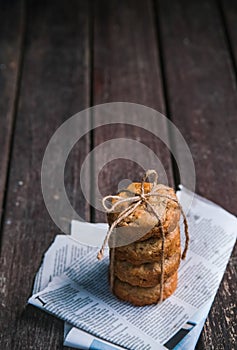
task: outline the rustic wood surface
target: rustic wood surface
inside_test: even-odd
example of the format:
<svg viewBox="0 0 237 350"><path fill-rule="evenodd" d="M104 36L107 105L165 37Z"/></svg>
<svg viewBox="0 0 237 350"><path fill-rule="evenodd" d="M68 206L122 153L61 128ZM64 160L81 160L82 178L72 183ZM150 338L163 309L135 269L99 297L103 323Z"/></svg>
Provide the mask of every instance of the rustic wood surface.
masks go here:
<svg viewBox="0 0 237 350"><path fill-rule="evenodd" d="M31 293L33 280L44 252L52 241L58 229L52 221L44 205L40 185L41 164L45 148L54 131L70 116L92 105L116 101L125 101L143 104L156 109L165 114L176 124L189 144L194 159L197 176L197 192L221 205L235 215L237 214L237 137L237 96L236 92L237 26L237 8L235 0L167 1L163 0L145 1L126 0L68 1L6 1L0 0L0 219L1 225L0 306L0 349L63 349L63 322L25 304ZM82 195L79 179L81 165L89 151L106 140L119 137L130 137L144 143L156 153L166 169L170 185L178 186L178 171L166 147L159 140L139 128L112 125L107 127L101 127L86 135L76 144L67 161L65 172L65 184L69 199L80 215L88 220L100 221L105 219L104 214L91 208ZM237 340L236 307L236 247L233 253L204 328L197 345L196 349L235 349ZM103 194L116 191L120 179L137 180L141 172L140 166L126 160L118 160L104 166L99 175L99 185ZM95 159L87 180L93 185L97 179L93 171L101 160Z"/></svg>
<svg viewBox="0 0 237 350"><path fill-rule="evenodd" d="M88 6L85 1L79 2L75 0L71 2L71 7L64 1L58 1L43 3L39 1L33 1L28 3L25 9L26 15L26 33L16 119L13 148L10 165L9 177L1 237L1 336L0 349L53 349L62 348L63 334L63 322L38 312L30 307L24 307L31 291L34 276L39 266L43 253L52 241L58 230L50 218L43 202L40 184L40 174L42 158L49 139L60 124L79 110L86 108L89 104L89 69L88 62L89 40ZM78 187L78 175L81 162L88 152L89 146L89 135L73 151L75 159L70 158L65 177L69 197L74 198L81 197ZM89 209L84 200L80 200L77 205L77 209L83 217L89 219Z"/></svg>
<svg viewBox="0 0 237 350"><path fill-rule="evenodd" d="M237 187L236 164L236 155L237 141L236 137L237 125L236 111L237 107L235 74L228 49L226 34L215 1L195 2L185 0L174 2L172 12L168 2L161 0L158 7L162 40L162 47L165 65L165 77L171 118L185 136L190 148L195 162L197 183L196 191L202 195L216 202L234 214L237 215L236 191ZM216 297L199 342L197 349L233 349L236 345L236 319L234 319L236 297L235 293L236 271L234 267L235 259L232 257Z"/></svg>
<svg viewBox="0 0 237 350"><path fill-rule="evenodd" d="M1 93L0 106L0 112L1 116L0 121L0 128L1 132L0 143L0 225L3 208L4 195L6 194L7 184L7 178L9 161L12 147L12 137L14 129L14 125L19 84L22 59L22 49L25 31L25 22L23 2L19 1L12 4L8 2L1 1L0 6L0 16L1 20L0 41L1 45L0 54L0 89Z"/></svg>
<svg viewBox="0 0 237 350"><path fill-rule="evenodd" d="M93 69L94 74L93 95L93 104L97 104L116 101L123 101L136 102L153 108L164 113L165 107L162 86L161 70L159 64L159 51L156 34L155 21L152 4L151 2L139 1L135 4L133 0L124 0L120 1L96 1L94 7L94 32ZM169 153L160 140L150 133L137 127L129 127L129 125L110 125L94 130L94 146L113 138L132 138L144 144L156 153L165 168L170 184L173 185L172 166ZM123 178L139 181L144 171L137 165L131 161L125 160L116 160L111 162L102 169L99 178L99 186L103 195L117 192L118 184ZM98 221L106 219L103 213L96 211L94 218ZM95 169L97 164L102 159L95 159ZM166 128L163 133L167 133Z"/></svg>

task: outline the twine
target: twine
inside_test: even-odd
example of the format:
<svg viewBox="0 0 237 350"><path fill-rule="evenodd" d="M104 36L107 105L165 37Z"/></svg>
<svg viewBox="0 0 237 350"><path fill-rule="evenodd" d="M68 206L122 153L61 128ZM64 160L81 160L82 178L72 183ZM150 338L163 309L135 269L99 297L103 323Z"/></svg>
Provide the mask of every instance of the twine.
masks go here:
<svg viewBox="0 0 237 350"><path fill-rule="evenodd" d="M177 204L180 210L184 220L185 242L185 246L181 258L185 259L188 248L189 242L188 224L186 217L180 204L177 199L171 197L171 196L159 193L158 194L159 189L156 188L158 181L158 173L154 170L148 170L145 174L142 179L141 186L141 193L135 193L131 191L127 190L123 190L123 192L127 192L134 195L127 198L121 198L121 196L115 195L109 195L104 197L102 201L103 206L108 213L115 212L117 207L123 203L130 203L127 208L120 212L117 218L111 225L107 233L101 248L97 256L100 261L103 258L105 246L107 245L110 236L114 229L120 222L126 218L135 211L138 206L144 203L149 207L157 219L160 224L161 230L161 237L162 241L161 250L161 269L160 292L160 297L159 302L162 302L163 297L164 281L164 252L165 236L162 219L159 214L150 202L148 201L149 197L157 196L161 198L165 198L171 200ZM150 192L146 193L144 189L144 184L147 178L153 174L154 178ZM113 287L114 275L112 271L110 271L110 285L112 289ZM115 199L117 201L109 207L106 203L106 201ZM114 247L111 253L111 266L114 261ZM170 188L164 185L163 189L169 190Z"/></svg>

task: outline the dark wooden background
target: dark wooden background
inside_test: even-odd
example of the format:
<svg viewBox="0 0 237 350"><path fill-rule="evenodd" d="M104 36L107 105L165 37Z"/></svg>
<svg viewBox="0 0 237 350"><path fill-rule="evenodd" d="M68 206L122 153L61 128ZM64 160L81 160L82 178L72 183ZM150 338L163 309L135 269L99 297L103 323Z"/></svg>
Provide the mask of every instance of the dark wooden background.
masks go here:
<svg viewBox="0 0 237 350"><path fill-rule="evenodd" d="M156 109L168 116L179 128L189 145L195 162L197 178L196 192L218 203L235 215L237 211L237 106L236 79L237 39L237 2L233 0L214 1L170 0L145 1L139 0L62 1L1 1L0 6L0 204L1 236L0 297L1 349L62 349L63 322L33 308L25 305L31 291L34 276L38 268L43 254L58 231L48 214L43 202L40 184L40 169L45 148L54 131L70 116L92 105L114 101L125 101L143 104ZM235 248L196 349L236 349L236 253ZM80 165L91 148L112 137L129 136L134 132L128 128L101 128L85 136L75 147L68 160L65 177L68 194L74 206L86 220L103 220L104 216L94 210L83 200L79 184ZM121 178L133 178L139 169L128 161L121 160L107 165L100 174L101 186L106 193L114 191ZM168 151L157 140L137 129L136 136L157 153L165 166L171 184L178 185L177 171Z"/></svg>

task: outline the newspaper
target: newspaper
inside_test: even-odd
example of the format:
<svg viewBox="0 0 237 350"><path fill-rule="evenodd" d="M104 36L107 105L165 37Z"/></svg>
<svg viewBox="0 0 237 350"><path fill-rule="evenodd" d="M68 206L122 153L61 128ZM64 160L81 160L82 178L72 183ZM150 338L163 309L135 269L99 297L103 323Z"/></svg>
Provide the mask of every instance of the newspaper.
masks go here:
<svg viewBox="0 0 237 350"><path fill-rule="evenodd" d="M96 259L96 252L98 248L79 243L80 235L89 232L98 234L98 247L106 231L106 225L72 222L72 236L57 235L54 243L46 254L42 265L36 277L33 295L29 300L30 303L70 323L65 325L65 345L72 346L82 349L167 349L193 349L198 337L222 277L236 238L236 218L216 205L196 195L188 216L191 239L189 252L185 261L181 263L179 271L179 284L175 294L159 305L155 305L138 308L116 299L109 290L107 273L108 265L108 254L100 263ZM182 187L177 196L184 207L191 193Z"/></svg>

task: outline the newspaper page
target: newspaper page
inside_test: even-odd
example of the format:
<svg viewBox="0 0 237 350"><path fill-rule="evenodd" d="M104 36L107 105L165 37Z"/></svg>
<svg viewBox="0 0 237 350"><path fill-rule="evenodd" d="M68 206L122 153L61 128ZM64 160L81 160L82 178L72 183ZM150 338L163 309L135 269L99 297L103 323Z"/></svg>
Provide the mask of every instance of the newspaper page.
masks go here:
<svg viewBox="0 0 237 350"><path fill-rule="evenodd" d="M86 231L90 235L96 233L98 240L93 242L100 246L106 233L108 226L107 224L94 224L84 223L76 221L72 221L71 228L71 235L73 239L69 236L61 235L57 235L53 243L45 254L42 264L35 279L33 294L34 294L45 288L54 276L60 275L71 263L73 261L94 249L81 243L80 240L84 242L84 235ZM66 323L65 322L64 345L84 349L94 348L98 350L104 347L104 341ZM185 350L185 345L190 350L195 347L196 341L202 328L202 325L193 329L193 326L199 323L199 319L190 320L178 333L171 341L171 345L180 343ZM201 320L205 321L205 315L207 315L209 308L205 311L201 312ZM122 349L111 344L106 344L108 349ZM94 248L96 252L99 248Z"/></svg>
<svg viewBox="0 0 237 350"><path fill-rule="evenodd" d="M166 344L173 335L202 307L209 305L217 289L236 238L235 228L237 219L219 207L202 200L196 196L189 217L191 240L190 250L186 260L181 265L179 273L179 285L175 294L160 305L156 305L138 308L117 300L109 291L107 275L108 263L108 257L101 262L97 262L93 251L83 256L68 267L65 272L58 277L53 278L46 289L32 296L29 302L69 322L73 325L100 338L130 349L155 349L162 348L160 344ZM181 203L185 206L185 198L191 194L182 188L180 199Z"/></svg>

